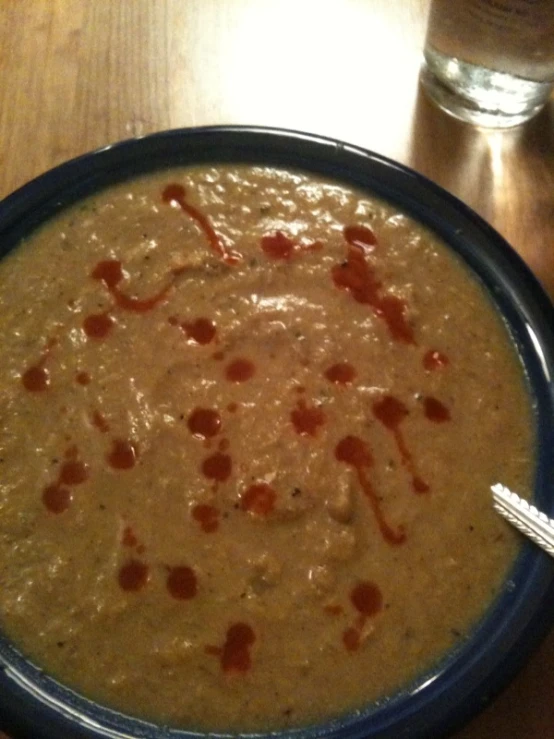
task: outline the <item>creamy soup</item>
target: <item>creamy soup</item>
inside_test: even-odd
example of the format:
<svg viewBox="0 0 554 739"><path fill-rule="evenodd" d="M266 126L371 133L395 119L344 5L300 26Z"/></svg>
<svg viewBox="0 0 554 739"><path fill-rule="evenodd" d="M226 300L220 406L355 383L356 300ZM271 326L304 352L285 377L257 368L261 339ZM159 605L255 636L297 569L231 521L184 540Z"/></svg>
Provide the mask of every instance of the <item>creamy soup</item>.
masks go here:
<svg viewBox="0 0 554 739"><path fill-rule="evenodd" d="M166 171L121 184L69 209L34 234L0 265L0 294L2 362L0 380L0 623L3 631L37 664L82 694L133 715L191 729L247 731L316 723L382 699L408 683L463 641L501 587L517 550L517 539L491 507L490 485L500 481L528 495L534 470L532 409L522 368L502 321L461 261L422 226L364 192L298 172L230 165Z"/></svg>

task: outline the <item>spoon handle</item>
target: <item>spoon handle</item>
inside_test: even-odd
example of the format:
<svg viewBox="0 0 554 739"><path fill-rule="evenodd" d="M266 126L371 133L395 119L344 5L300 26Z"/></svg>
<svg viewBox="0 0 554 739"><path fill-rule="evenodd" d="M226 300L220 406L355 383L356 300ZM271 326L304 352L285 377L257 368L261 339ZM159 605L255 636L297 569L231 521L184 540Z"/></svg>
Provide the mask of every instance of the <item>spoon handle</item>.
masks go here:
<svg viewBox="0 0 554 739"><path fill-rule="evenodd" d="M549 518L535 507L501 484L491 486L494 507L505 519L550 555L554 557L554 520Z"/></svg>

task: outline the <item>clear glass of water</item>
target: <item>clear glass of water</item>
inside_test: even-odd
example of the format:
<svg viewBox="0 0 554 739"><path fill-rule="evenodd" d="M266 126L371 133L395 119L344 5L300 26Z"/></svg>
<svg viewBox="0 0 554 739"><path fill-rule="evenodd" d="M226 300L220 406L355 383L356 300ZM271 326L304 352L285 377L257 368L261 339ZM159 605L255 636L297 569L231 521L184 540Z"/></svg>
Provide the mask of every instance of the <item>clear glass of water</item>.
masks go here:
<svg viewBox="0 0 554 739"><path fill-rule="evenodd" d="M521 124L540 111L548 100L554 88L554 0L432 0L424 52L425 62L421 74L422 85L439 107L458 118L478 125L501 128Z"/></svg>

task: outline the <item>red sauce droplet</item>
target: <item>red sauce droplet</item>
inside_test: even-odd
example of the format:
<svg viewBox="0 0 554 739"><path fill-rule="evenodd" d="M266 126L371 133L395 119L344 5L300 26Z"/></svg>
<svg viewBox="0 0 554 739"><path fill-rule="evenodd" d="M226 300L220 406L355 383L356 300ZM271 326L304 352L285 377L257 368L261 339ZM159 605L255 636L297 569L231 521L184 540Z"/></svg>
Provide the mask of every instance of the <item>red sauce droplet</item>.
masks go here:
<svg viewBox="0 0 554 739"><path fill-rule="evenodd" d="M252 628L246 623L238 622L229 627L226 636L226 640L223 647L219 652L222 669L226 672L234 672L245 673L250 669L251 665L250 647L255 643L255 634Z"/></svg>
<svg viewBox="0 0 554 739"><path fill-rule="evenodd" d="M322 409L316 406L308 406L303 399L299 399L296 407L290 414L291 420L297 433L301 435L307 435L315 437L319 427L325 423L326 419L325 415Z"/></svg>
<svg viewBox="0 0 554 739"><path fill-rule="evenodd" d="M412 478L412 487L416 493L424 493L429 491L429 485L422 480L417 474L413 457L408 448L401 430L400 425L404 419L409 413L408 408L399 400L393 396L388 395L373 404L373 412L376 418L388 429L392 432L398 450L403 464L410 474Z"/></svg>
<svg viewBox="0 0 554 739"><path fill-rule="evenodd" d="M218 530L219 526L219 513L217 508L211 505L205 504L196 504L192 510L192 517L198 522L205 533L212 533Z"/></svg>
<svg viewBox="0 0 554 739"><path fill-rule="evenodd" d="M232 265L240 261L243 257L238 252L228 249L214 229L205 214L195 207L186 201L186 193L185 189L182 185L175 183L170 183L164 189L162 193L162 201L168 203L176 202L184 212L196 222L206 237L213 251L226 263Z"/></svg>
<svg viewBox="0 0 554 739"><path fill-rule="evenodd" d="M91 381L91 377L90 376L87 372L82 371L77 373L75 378L77 383L84 386L88 385Z"/></svg>
<svg viewBox="0 0 554 739"><path fill-rule="evenodd" d="M107 457L107 461L112 468L120 470L133 468L136 462L137 452L135 445L131 442L127 440L115 439L112 443L112 448Z"/></svg>
<svg viewBox="0 0 554 739"><path fill-rule="evenodd" d="M436 350L430 349L424 354L422 362L424 368L428 371L432 371L444 368L449 364L449 359L445 354Z"/></svg>
<svg viewBox="0 0 554 739"><path fill-rule="evenodd" d="M66 510L69 506L72 500L72 495L67 486L72 486L80 484L86 481L89 476L89 470L87 465L78 459L78 450L76 446L72 444L64 453L65 460L60 468L57 479L54 483L49 485L44 488L42 498L44 505L50 512L58 514Z"/></svg>
<svg viewBox="0 0 554 739"><path fill-rule="evenodd" d="M45 349L41 357L37 363L26 370L21 377L22 383L26 390L33 392L42 392L48 389L50 382L50 377L45 365L50 355L51 350L57 343L56 339L52 338L47 341Z"/></svg>
<svg viewBox="0 0 554 739"><path fill-rule="evenodd" d="M42 392L46 390L50 383L49 371L43 365L44 360L39 364L29 367L23 374L21 379L25 389L31 392Z"/></svg>
<svg viewBox="0 0 554 739"><path fill-rule="evenodd" d="M122 539L122 545L128 547L135 548L138 544L138 540L131 526L126 526L123 532Z"/></svg>
<svg viewBox="0 0 554 739"><path fill-rule="evenodd" d="M72 495L69 489L62 487L58 484L46 486L43 491L42 500L46 508L51 512L57 514L61 513L68 509L72 499Z"/></svg>
<svg viewBox="0 0 554 739"><path fill-rule="evenodd" d="M351 225L345 227L343 232L346 240L350 245L361 248L365 251L372 251L377 244L377 240L373 231L369 227L362 225Z"/></svg>
<svg viewBox="0 0 554 739"><path fill-rule="evenodd" d="M415 344L413 329L405 318L406 302L393 295L380 295L382 284L377 278L373 266L365 259L365 249L357 245L351 245L348 250L347 258L345 262L332 268L332 277L335 285L339 288L348 290L352 296L357 302L369 305L377 316L385 321L392 336L396 340L411 344Z"/></svg>
<svg viewBox="0 0 554 739"><path fill-rule="evenodd" d="M412 479L412 484L413 488L416 493L421 494L428 492L430 490L430 486L423 480L419 476L415 475Z"/></svg>
<svg viewBox="0 0 554 739"><path fill-rule="evenodd" d="M373 413L384 426L393 431L397 430L399 425L409 413L408 409L403 403L393 396L388 395L373 404Z"/></svg>
<svg viewBox="0 0 554 739"><path fill-rule="evenodd" d="M343 633L343 643L347 650L352 652L358 650L360 645L360 631L353 627L348 627Z"/></svg>
<svg viewBox="0 0 554 739"><path fill-rule="evenodd" d="M382 608L382 595L378 586L369 581L361 581L352 590L350 598L352 603L357 610L366 617L372 616L379 612Z"/></svg>
<svg viewBox="0 0 554 739"><path fill-rule="evenodd" d="M184 322L180 325L188 338L201 345L209 344L215 337L216 333L216 326L214 322L205 318L198 318L192 322Z"/></svg>
<svg viewBox="0 0 554 739"><path fill-rule="evenodd" d="M147 565L141 561L132 559L121 567L119 571L118 578L119 585L124 591L135 592L140 590L147 584L149 573L149 569Z"/></svg>
<svg viewBox="0 0 554 739"><path fill-rule="evenodd" d="M83 329L87 337L97 339L105 338L110 332L114 324L114 318L108 313L102 313L98 314L92 314L86 317L83 322Z"/></svg>
<svg viewBox="0 0 554 739"><path fill-rule="evenodd" d="M103 433L109 432L109 425L105 418L99 411L95 410L92 415L92 422L95 427Z"/></svg>
<svg viewBox="0 0 554 739"><path fill-rule="evenodd" d="M208 478L219 482L223 482L229 478L232 470L232 461L230 456L220 452L216 452L205 459L202 465L202 473Z"/></svg>
<svg viewBox="0 0 554 739"><path fill-rule="evenodd" d="M243 511L247 511L259 516L266 516L271 513L274 509L277 496L274 490L265 482L251 484L241 497L240 506Z"/></svg>
<svg viewBox="0 0 554 739"><path fill-rule="evenodd" d="M150 298L142 299L132 296L128 296L119 290L118 285L124 275L120 261L116 260L106 260L98 263L90 275L95 279L103 281L107 288L119 307L125 310L140 313L146 312L152 309L165 300L173 282L169 282L165 287L156 294Z"/></svg>
<svg viewBox="0 0 554 739"><path fill-rule="evenodd" d="M451 420L451 415L449 409L440 401L433 397L429 396L424 399L424 408L425 416L430 420L437 423L441 423Z"/></svg>
<svg viewBox="0 0 554 739"><path fill-rule="evenodd" d="M217 411L213 409L195 408L189 416L187 423L188 427L192 434L202 439L206 439L215 436L219 432L221 425L221 417Z"/></svg>
<svg viewBox="0 0 554 739"><path fill-rule="evenodd" d="M323 246L321 242L317 241L310 243L300 243L296 242L281 231L278 231L273 234L264 235L261 239L261 248L268 257L275 259L289 259L295 255L303 252L320 250Z"/></svg>
<svg viewBox="0 0 554 739"><path fill-rule="evenodd" d="M380 500L366 474L366 469L373 467L373 457L367 443L358 437L350 435L340 440L335 449L335 458L353 467L356 471L360 485L370 504L383 538L389 543L395 545L403 543L406 538L404 530L401 526L395 531L387 522L382 511Z"/></svg>
<svg viewBox="0 0 554 739"><path fill-rule="evenodd" d="M79 455L77 446L75 444L71 444L66 450L64 454L65 459L70 460L75 460L77 459ZM70 440L70 437L67 437L68 441Z"/></svg>
<svg viewBox="0 0 554 739"><path fill-rule="evenodd" d="M117 288L118 283L123 279L123 272L120 260L105 260L99 262L95 267L91 274L91 276L95 279L104 281L107 288L111 291Z"/></svg>
<svg viewBox="0 0 554 739"><path fill-rule="evenodd" d="M255 365L248 359L239 358L232 361L225 369L226 378L230 381L235 382L245 382L252 378L255 372Z"/></svg>
<svg viewBox="0 0 554 739"><path fill-rule="evenodd" d="M324 373L326 378L331 382L337 384L348 384L352 382L356 376L356 372L353 366L347 362L339 362L328 368Z"/></svg>
<svg viewBox="0 0 554 739"><path fill-rule="evenodd" d="M166 584L168 591L173 598L181 600L187 600L193 598L197 592L197 579L193 570L187 566L178 566L169 568L169 572Z"/></svg>
<svg viewBox="0 0 554 739"><path fill-rule="evenodd" d="M350 435L343 438L336 446L335 455L338 460L346 463L356 468L371 467L373 464L373 458L368 445L361 438Z"/></svg>
<svg viewBox="0 0 554 739"><path fill-rule="evenodd" d="M59 484L74 485L82 483L88 478L88 466L81 461L74 460L64 462L61 468L59 476Z"/></svg>
<svg viewBox="0 0 554 739"><path fill-rule="evenodd" d="M343 632L343 643L348 651L355 651L360 648L361 642L362 630L367 619L377 614L382 608L382 595L380 590L377 585L369 581L360 581L352 590L350 597L351 603L360 615L356 625L347 629Z"/></svg>
<svg viewBox="0 0 554 739"><path fill-rule="evenodd" d="M289 259L292 255L295 249L295 242L281 231L277 231L274 235L266 235L262 237L261 242L262 249L267 256L276 259Z"/></svg>

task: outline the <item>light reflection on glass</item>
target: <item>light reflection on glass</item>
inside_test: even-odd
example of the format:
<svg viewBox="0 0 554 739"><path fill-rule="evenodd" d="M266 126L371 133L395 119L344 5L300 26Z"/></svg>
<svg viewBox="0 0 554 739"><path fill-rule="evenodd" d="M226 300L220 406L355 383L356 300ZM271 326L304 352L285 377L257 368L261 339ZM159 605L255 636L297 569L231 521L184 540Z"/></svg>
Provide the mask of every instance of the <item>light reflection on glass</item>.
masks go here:
<svg viewBox="0 0 554 739"><path fill-rule="evenodd" d="M549 369L548 364L545 357L543 349L539 340L533 328L528 324L526 324L526 328L539 360L543 371L545 376L550 383L552 380Z"/></svg>

